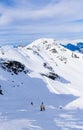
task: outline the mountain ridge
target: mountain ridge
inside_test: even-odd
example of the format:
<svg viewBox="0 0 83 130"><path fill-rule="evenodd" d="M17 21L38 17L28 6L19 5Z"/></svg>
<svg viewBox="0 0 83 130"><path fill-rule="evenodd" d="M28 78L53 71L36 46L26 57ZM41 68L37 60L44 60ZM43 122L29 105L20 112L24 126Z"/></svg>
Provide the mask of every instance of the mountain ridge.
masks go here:
<svg viewBox="0 0 83 130"><path fill-rule="evenodd" d="M73 55L72 57L72 52L66 49L58 44L57 43L54 39L48 39L42 38L44 39L39 39L36 41L25 47L16 48L14 49L9 47L5 47L0 50L2 51L3 49L4 53L4 56L3 53L1 58L9 58L9 56L11 60L15 60L25 64L25 66L34 72L33 68L35 67L35 71L37 74L38 72L41 78L41 75L45 77L50 77L54 75L60 78L59 80L65 83L70 83L70 81L68 81L63 77L65 76L60 76L63 74L61 74L62 72L61 71L59 75L57 69L59 65L60 68L61 64L63 68L63 64L65 67L67 63L69 65L71 64L69 63L71 59L72 59L77 62L78 61L82 60L82 56L78 53L74 54ZM38 70L38 66L36 69L36 63L39 67L40 66ZM13 53L15 54L13 57ZM29 64L26 63L29 62ZM6 56L5 54L6 52Z"/></svg>
<svg viewBox="0 0 83 130"><path fill-rule="evenodd" d="M83 56L82 54L78 52L74 52L65 48L55 41L57 40L44 38L45 39L40 39L24 47L22 46L16 48L9 46L5 46L0 48L0 82L1 88L3 95L0 95L1 106L0 110L1 112L1 117L3 116L5 119L4 115L8 117L8 119L12 116L13 119L14 117L14 113L17 113L18 119L20 115L21 117L23 111L23 116L28 118L35 119L39 125L42 124L42 128L40 129L39 127L39 130L43 129L51 130L52 126L47 125L46 126L44 122L41 123L42 119L39 119L38 114L41 115L41 113L39 113L39 106L42 101L45 103L46 110L47 114L45 112L47 120L51 123L53 123L53 129L57 128L57 130L61 130L58 128L60 124L58 124L56 119L55 121L57 125L55 128L55 123L51 121L54 120L54 115L55 113L61 116L64 110L64 112L68 111L73 110L76 112L76 110L83 110L83 106L82 102L83 96L83 89L82 84L83 78L82 80L83 71L82 66L83 68ZM34 110L30 105L31 100L34 104ZM16 129L16 126L14 130L18 130L18 127ZM17 119L16 114L15 115L15 119ZM23 127L20 129L19 130L23 130ZM5 128L0 129L5 130ZM29 129L29 126L26 127ZM58 110L62 109L62 111ZM61 117L60 119L57 119L60 121ZM64 126L65 130L66 126ZM10 130L9 128L6 130ZM44 123L45 127L43 125ZM18 114L20 113L21 115ZM35 129L34 127L33 130Z"/></svg>

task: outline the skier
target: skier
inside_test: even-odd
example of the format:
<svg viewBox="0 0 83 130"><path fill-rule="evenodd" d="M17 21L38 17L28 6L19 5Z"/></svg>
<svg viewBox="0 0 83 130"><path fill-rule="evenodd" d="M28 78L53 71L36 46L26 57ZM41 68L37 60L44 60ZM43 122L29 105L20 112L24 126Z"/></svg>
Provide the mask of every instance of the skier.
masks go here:
<svg viewBox="0 0 83 130"><path fill-rule="evenodd" d="M33 106L33 102L31 102L32 107Z"/></svg>
<svg viewBox="0 0 83 130"><path fill-rule="evenodd" d="M40 106L40 111L45 111L45 107L43 103L43 101Z"/></svg>

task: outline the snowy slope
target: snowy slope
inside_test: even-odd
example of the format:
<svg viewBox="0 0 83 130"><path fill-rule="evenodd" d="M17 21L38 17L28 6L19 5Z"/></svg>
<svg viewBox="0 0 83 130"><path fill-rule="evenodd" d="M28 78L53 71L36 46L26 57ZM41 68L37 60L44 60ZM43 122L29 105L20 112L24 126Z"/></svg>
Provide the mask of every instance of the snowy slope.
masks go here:
<svg viewBox="0 0 83 130"><path fill-rule="evenodd" d="M79 130L83 130L83 121L82 117L83 111L83 88L82 84L83 78L83 54L77 52L73 52L65 48L58 43L54 39L50 39L42 38L44 39L39 39L35 41L29 45L25 47L22 47L14 48L11 46L4 46L0 48L0 81L1 89L3 93L3 95L0 94L0 130L56 130L74 130L78 129ZM43 100L44 103L46 108L46 112L40 112L40 105ZM33 101L34 105L32 107L30 103L30 102ZM71 122L71 125L68 124ZM64 123L67 122L66 124Z"/></svg>

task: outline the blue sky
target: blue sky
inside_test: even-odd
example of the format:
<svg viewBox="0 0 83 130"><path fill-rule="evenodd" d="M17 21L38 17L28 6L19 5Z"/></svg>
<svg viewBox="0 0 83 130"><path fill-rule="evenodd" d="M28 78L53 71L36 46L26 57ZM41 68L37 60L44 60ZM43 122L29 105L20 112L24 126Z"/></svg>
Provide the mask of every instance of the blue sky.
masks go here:
<svg viewBox="0 0 83 130"><path fill-rule="evenodd" d="M53 38L58 40L65 39L83 39L83 0L0 0L0 44L17 43L28 43L36 39L44 37Z"/></svg>

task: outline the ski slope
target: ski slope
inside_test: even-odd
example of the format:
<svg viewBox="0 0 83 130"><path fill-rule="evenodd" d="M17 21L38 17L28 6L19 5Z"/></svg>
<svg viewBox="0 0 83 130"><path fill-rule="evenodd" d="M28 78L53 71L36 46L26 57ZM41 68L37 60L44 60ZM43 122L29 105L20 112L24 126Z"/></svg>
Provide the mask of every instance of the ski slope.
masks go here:
<svg viewBox="0 0 83 130"><path fill-rule="evenodd" d="M62 46L56 41L53 39L42 38L44 39L39 39L35 41L29 45L22 47L15 48L12 46L4 46L0 48L0 83L3 94L4 95L0 95L0 130L56 130L83 130L83 116L82 118L83 110L83 88L82 84L83 78L83 54L77 52L73 52L67 49ZM15 61L19 62L25 66L25 70L27 70L27 73L24 73L23 71L16 74L13 72L9 72L7 68L5 69L1 68L2 63L6 62L9 63L9 61ZM46 110L41 112L40 109L41 102L45 102L44 103ZM59 75L55 79L55 74ZM33 102L33 106L31 105L31 101ZM74 56L72 58L72 52ZM15 66L13 66L14 68L15 70Z"/></svg>

